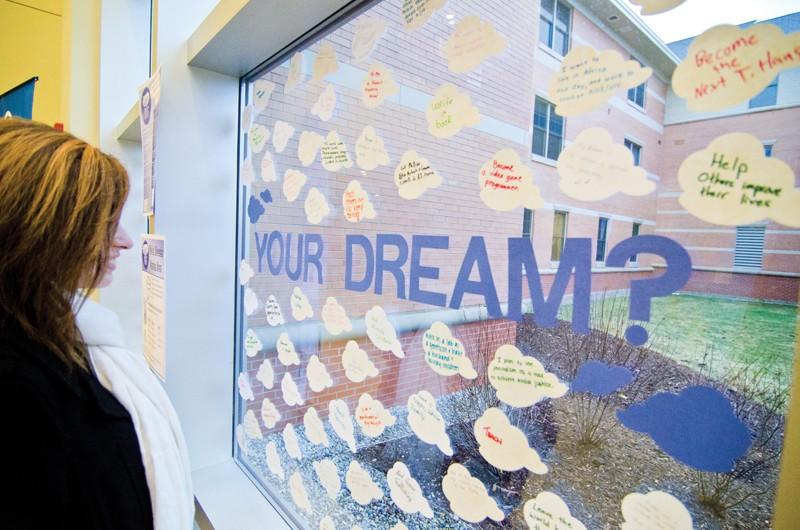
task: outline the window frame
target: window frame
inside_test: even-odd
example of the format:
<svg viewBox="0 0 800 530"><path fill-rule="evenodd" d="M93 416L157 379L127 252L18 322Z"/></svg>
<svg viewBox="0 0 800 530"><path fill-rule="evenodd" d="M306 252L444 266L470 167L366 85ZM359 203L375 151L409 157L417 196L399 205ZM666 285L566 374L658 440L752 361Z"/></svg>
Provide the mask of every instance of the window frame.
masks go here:
<svg viewBox="0 0 800 530"><path fill-rule="evenodd" d="M597 236L597 240L595 252L595 262L605 263L610 221L610 217L600 216L598 217Z"/></svg>
<svg viewBox="0 0 800 530"><path fill-rule="evenodd" d="M550 262L559 262L564 250L565 242L568 236L569 211L565 209L555 209L553 217L553 227L551 243L551 249ZM559 215L563 215L562 233L559 237L556 233L556 219ZM555 252L557 239L561 239L558 247L558 253Z"/></svg>
<svg viewBox="0 0 800 530"><path fill-rule="evenodd" d="M639 235L641 231L642 223L637 221L633 221L631 229L631 237L635 237ZM633 264L638 263L638 253L631 256L629 262Z"/></svg>
<svg viewBox="0 0 800 530"><path fill-rule="evenodd" d="M778 95L780 74L777 74L770 83L760 92L748 100L748 109L758 109L777 106L778 102ZM759 98L765 97L766 93L774 87L774 100L768 103L760 103Z"/></svg>
<svg viewBox="0 0 800 530"><path fill-rule="evenodd" d="M537 94L534 100L534 104L531 135L531 155L550 161L557 161L564 147L566 132L566 118L555 113L555 105L545 98ZM552 131L552 123L555 117L561 120L561 132L557 136L559 140L558 152L554 158L550 156L550 142L551 136L556 136ZM545 117L546 127L543 129L536 126L537 106L540 102L546 105L547 112ZM544 136L543 151L539 153L535 151L537 129L543 132Z"/></svg>
<svg viewBox="0 0 800 530"><path fill-rule="evenodd" d="M534 228L534 224L535 210L524 208L523 211L523 218L522 237L526 237L533 240Z"/></svg>
<svg viewBox="0 0 800 530"><path fill-rule="evenodd" d="M634 166L641 167L641 159L643 147L640 143L630 138L626 137L623 143L626 148L631 152L633 159Z"/></svg>
<svg viewBox="0 0 800 530"><path fill-rule="evenodd" d="M540 0L539 5L539 45L543 46L554 53L562 57L567 55L571 48L571 44L573 24L573 7L565 2L558 0ZM566 32L558 30L559 15L559 6L567 11L567 15ZM564 43L560 50L555 48L556 34L558 32L564 33ZM543 39L542 25L546 25L548 29L547 38ZM546 2L552 6L551 11L544 11L543 6ZM551 18L544 15L548 14Z"/></svg>

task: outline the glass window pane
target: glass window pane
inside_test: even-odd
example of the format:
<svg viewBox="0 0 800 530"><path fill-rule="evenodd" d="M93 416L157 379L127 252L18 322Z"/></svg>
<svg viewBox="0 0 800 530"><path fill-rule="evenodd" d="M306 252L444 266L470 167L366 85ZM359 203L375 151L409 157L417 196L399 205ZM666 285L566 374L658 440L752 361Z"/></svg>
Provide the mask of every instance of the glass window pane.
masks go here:
<svg viewBox="0 0 800 530"><path fill-rule="evenodd" d="M597 241L595 261L605 261L605 251L607 235L608 219L600 217L598 221Z"/></svg>
<svg viewBox="0 0 800 530"><path fill-rule="evenodd" d="M533 147L532 152L537 155L542 156L546 156L546 139L547 135L545 130L539 129L538 128L533 130Z"/></svg>
<svg viewBox="0 0 800 530"><path fill-rule="evenodd" d="M543 18L540 19L539 34L539 39L541 43L549 47L552 45L553 31L553 24Z"/></svg>
<svg viewBox="0 0 800 530"><path fill-rule="evenodd" d="M561 151L562 147L562 137L551 133L548 137L547 153L546 157L553 160L557 160Z"/></svg>
<svg viewBox="0 0 800 530"><path fill-rule="evenodd" d="M761 92L749 101L749 108L755 108L775 105L777 103L778 85L778 80L779 76L776 76L774 80Z"/></svg>

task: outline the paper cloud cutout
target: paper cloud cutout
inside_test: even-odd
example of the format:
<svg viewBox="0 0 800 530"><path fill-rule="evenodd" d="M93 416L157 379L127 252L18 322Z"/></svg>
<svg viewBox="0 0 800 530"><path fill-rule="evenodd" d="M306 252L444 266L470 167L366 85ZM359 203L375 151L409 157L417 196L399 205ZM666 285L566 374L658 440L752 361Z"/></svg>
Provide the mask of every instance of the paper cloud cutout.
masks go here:
<svg viewBox="0 0 800 530"><path fill-rule="evenodd" d="M433 518L433 512L418 483L413 477L405 464L398 461L393 466L387 473L387 481L389 486L391 500L403 511L410 514L419 513L427 518Z"/></svg>
<svg viewBox="0 0 800 530"><path fill-rule="evenodd" d="M264 347L257 335L252 329L248 328L245 336L244 345L247 357L251 358L257 355L259 351Z"/></svg>
<svg viewBox="0 0 800 530"><path fill-rule="evenodd" d="M640 14L645 16L650 15L654 15L666 12L684 3L687 0L631 0L631 4L642 6Z"/></svg>
<svg viewBox="0 0 800 530"><path fill-rule="evenodd" d="M408 150L403 155L400 162L396 168L394 174L395 183L398 189L399 195L405 199L415 199L419 197L428 189L436 188L442 184L442 178L436 171L432 169L427 159L421 157L413 150Z"/></svg>
<svg viewBox="0 0 800 530"><path fill-rule="evenodd" d="M330 214L331 211L325 196L318 188L312 186L307 195L304 205L307 221L311 224L317 225L326 217Z"/></svg>
<svg viewBox="0 0 800 530"><path fill-rule="evenodd" d="M487 370L491 385L496 389L498 398L505 403L514 407L528 407L546 398L557 398L562 396L567 392L568 388L565 384L561 383L555 375L546 371L540 362L533 357L523 355L519 349L512 345L507 344L498 348Z"/></svg>
<svg viewBox="0 0 800 530"><path fill-rule="evenodd" d="M238 382L238 390L240 395L243 400L247 401L251 401L254 399L254 395L252 389L248 376L246 372L241 372L238 377L237 384Z"/></svg>
<svg viewBox="0 0 800 530"><path fill-rule="evenodd" d="M692 519L690 514L682 502L668 493L661 491L651 491L645 495L634 493L629 494L623 499L621 507L624 521L619 529L623 530L693 530Z"/></svg>
<svg viewBox="0 0 800 530"><path fill-rule="evenodd" d="M405 355L393 325L389 320L383 308L379 306L374 306L365 314L365 320L367 335L375 346L382 351L391 351L397 358L403 358Z"/></svg>
<svg viewBox="0 0 800 530"><path fill-rule="evenodd" d="M251 196L249 200L247 212L251 224L257 223L263 213L265 213L265 209L259 200L255 197Z"/></svg>
<svg viewBox="0 0 800 530"><path fill-rule="evenodd" d="M377 108L386 98L390 97L399 92L399 88L393 79L392 73L383 64L375 63L370 68L366 75L362 84L362 94L361 101L364 106L371 109Z"/></svg>
<svg viewBox="0 0 800 530"><path fill-rule="evenodd" d="M288 123L279 120L275 123L272 140L273 140L273 146L277 153L282 153L285 149L289 140L293 135L295 131L294 127Z"/></svg>
<svg viewBox="0 0 800 530"><path fill-rule="evenodd" d="M312 513L312 507L309 500L307 491L303 482L302 477L298 471L296 471L290 476L289 483L289 488L292 499L297 506L308 513Z"/></svg>
<svg viewBox="0 0 800 530"><path fill-rule="evenodd" d="M505 515L494 500L489 496L485 486L479 479L473 477L467 468L457 463L453 463L449 467L442 481L442 491L450 503L450 509L460 518L471 523L478 523L488 518L498 522L504 519Z"/></svg>
<svg viewBox="0 0 800 530"><path fill-rule="evenodd" d="M330 516L326 515L320 521L319 526L319 530L336 530L335 524L333 520Z"/></svg>
<svg viewBox="0 0 800 530"><path fill-rule="evenodd" d="M254 82L253 99L253 103L255 107L259 112L265 109L268 103L272 93L275 87L274 83L263 79L259 79Z"/></svg>
<svg viewBox="0 0 800 530"><path fill-rule="evenodd" d="M354 59L358 61L366 59L373 50L377 42L385 32L386 28L386 24L383 20L377 19L362 19L357 22L353 39L351 45L352 54Z"/></svg>
<svg viewBox="0 0 800 530"><path fill-rule="evenodd" d="M285 476L281 460L278 453L276 445L274 441L271 441L266 444L265 451L266 463L270 472L281 480L285 480Z"/></svg>
<svg viewBox="0 0 800 530"><path fill-rule="evenodd" d="M240 126L242 130L249 130L253 123L254 106L251 104L245 106L242 110L241 122Z"/></svg>
<svg viewBox="0 0 800 530"><path fill-rule="evenodd" d="M251 157L249 156L242 160L240 175L240 181L241 185L246 186L250 186L254 180L254 171ZM256 216L256 221L258 218Z"/></svg>
<svg viewBox="0 0 800 530"><path fill-rule="evenodd" d="M263 149L269 139L270 134L267 128L259 124L253 124L250 128L248 132L249 143L253 153L260 153Z"/></svg>
<svg viewBox="0 0 800 530"><path fill-rule="evenodd" d="M322 318L326 331L332 335L337 336L346 331L352 331L352 324L343 307L338 302L335 297L328 297L321 311Z"/></svg>
<svg viewBox="0 0 800 530"><path fill-rule="evenodd" d="M288 202L294 202L299 195L303 187L307 181L307 176L300 171L293 169L287 169L284 175L282 189L284 196Z"/></svg>
<svg viewBox="0 0 800 530"><path fill-rule="evenodd" d="M314 105L312 106L311 113L326 122L332 118L337 100L336 92L332 84L328 84L325 89L320 95Z"/></svg>
<svg viewBox="0 0 800 530"><path fill-rule="evenodd" d="M317 355L313 355L310 359L307 366L306 371L307 380L312 391L315 392L321 392L327 388L331 387L333 383L332 379L323 363L322 364Z"/></svg>
<svg viewBox="0 0 800 530"><path fill-rule="evenodd" d="M413 30L423 26L436 10L444 6L447 0L404 0L402 7L402 15L406 30Z"/></svg>
<svg viewBox="0 0 800 530"><path fill-rule="evenodd" d="M800 32L785 34L778 26L762 22L743 29L737 26L725 25L713 27L694 39L689 48L686 58L675 69L672 79L673 90L679 96L687 100L688 109L692 111L718 111L747 101L758 94L785 68L796 68L800 59Z"/></svg>
<svg viewBox="0 0 800 530"><path fill-rule="evenodd" d="M312 318L314 313L310 302L308 298L299 287L294 287L290 298L290 302L293 318L298 321L302 321L308 318Z"/></svg>
<svg viewBox="0 0 800 530"><path fill-rule="evenodd" d="M301 52L296 52L291 58L287 74L287 79L284 88L284 93L287 94L289 93L300 84L302 78L303 62L303 56Z"/></svg>
<svg viewBox="0 0 800 530"><path fill-rule="evenodd" d="M328 447L330 444L328 437L323 424L314 406L308 408L304 416L305 435L312 444Z"/></svg>
<svg viewBox="0 0 800 530"><path fill-rule="evenodd" d="M586 527L577 519L572 516L569 508L563 500L557 494L547 491L543 491L537 495L534 499L529 499L525 504L523 509L525 520L530 530L544 530L549 529L558 530L562 529L579 530L586 530Z"/></svg>
<svg viewBox="0 0 800 530"><path fill-rule="evenodd" d="M246 435L244 427L241 423L235 427L235 437L239 448L241 452L245 457L249 456L249 449Z"/></svg>
<svg viewBox="0 0 800 530"><path fill-rule="evenodd" d="M381 435L384 431L386 427L390 427L396 423L396 418L386 410L380 401L371 397L369 393L365 393L360 396L355 412L355 417L356 421L361 428L363 434L373 438Z"/></svg>
<svg viewBox="0 0 800 530"><path fill-rule="evenodd" d="M363 129L355 144L356 162L359 167L363 170L368 171L372 170L382 165L388 165L390 161L382 140L371 125L367 125Z"/></svg>
<svg viewBox="0 0 800 530"><path fill-rule="evenodd" d="M260 172L261 179L265 182L273 182L277 181L277 175L274 163L271 152L266 151L263 156L261 161Z"/></svg>
<svg viewBox="0 0 800 530"><path fill-rule="evenodd" d="M321 81L328 75L336 72L339 68L335 50L330 42L323 42L320 46L312 68L312 81Z"/></svg>
<svg viewBox="0 0 800 530"><path fill-rule="evenodd" d="M438 138L448 138L453 136L463 128L477 125L481 119L477 109L471 102L469 96L460 92L456 86L449 84L441 85L427 106L426 111L426 117L429 133Z"/></svg>
<svg viewBox="0 0 800 530"><path fill-rule="evenodd" d="M285 447L289 456L300 461L302 458L302 453L299 445L299 441L295 430L292 423L290 422L285 425L282 434Z"/></svg>
<svg viewBox="0 0 800 530"><path fill-rule="evenodd" d="M800 227L800 189L795 188L795 176L791 167L781 160L765 156L761 142L753 136L745 133L732 133L718 137L705 149L694 153L684 160L678 171L678 179L683 192L679 198L680 204L693 215L709 223L732 226L749 224L770 219L785 226Z"/></svg>
<svg viewBox="0 0 800 530"><path fill-rule="evenodd" d="M279 326L285 324L281 309L274 295L270 295L265 304L265 310L267 323L271 326Z"/></svg>
<svg viewBox="0 0 800 530"><path fill-rule="evenodd" d="M353 460L349 464L345 479L346 486L350 491L353 498L356 502L363 506L367 505L374 500L378 500L383 498L383 492L373 480L370 475L357 461Z"/></svg>
<svg viewBox="0 0 800 530"><path fill-rule="evenodd" d="M248 409L245 413L243 421L245 435L250 439L263 439L263 434L255 413L252 409Z"/></svg>
<svg viewBox="0 0 800 530"><path fill-rule="evenodd" d="M254 291L248 287L246 287L244 293L243 302L245 314L250 317L254 313L257 308L259 303L256 295Z"/></svg>
<svg viewBox="0 0 800 530"><path fill-rule="evenodd" d="M355 180L351 180L344 192L342 197L342 201L345 219L350 222L355 223L365 219L374 219L376 215L374 208L366 192L359 181Z"/></svg>
<svg viewBox="0 0 800 530"><path fill-rule="evenodd" d="M649 435L662 451L686 465L704 471L723 473L731 471L738 459L745 455L751 443L751 436L747 427L734 413L731 403L717 390L709 387L693 386L682 390L680 394L658 393L642 403L617 412L618 420L629 429Z"/></svg>
<svg viewBox="0 0 800 530"><path fill-rule="evenodd" d="M584 201L596 201L606 199L618 193L635 196L647 195L655 190L657 184L647 178L647 173L643 168L635 166L630 150L621 144L614 144L610 133L603 128L593 127L582 131L576 138L574 142L566 147L559 156L557 167L560 178L559 187L567 196Z"/></svg>
<svg viewBox="0 0 800 530"><path fill-rule="evenodd" d="M321 163L327 171L334 172L344 168L350 168L353 164L346 147L336 131L330 131L320 148Z"/></svg>
<svg viewBox="0 0 800 530"><path fill-rule="evenodd" d="M357 342L349 339L342 354L342 365L345 370L345 374L349 380L356 383L364 381L368 377L376 377L378 374L378 370L370 360L366 351L360 348Z"/></svg>
<svg viewBox="0 0 800 530"><path fill-rule="evenodd" d="M329 402L329 420L336 434L347 443L351 451L354 453L356 452L356 443L354 435L354 428L351 414L346 402L340 399L336 399Z"/></svg>
<svg viewBox="0 0 800 530"><path fill-rule="evenodd" d="M324 459L313 463L314 469L322 485L331 499L336 499L341 489L341 482L338 473L338 469L332 460L328 459Z"/></svg>
<svg viewBox="0 0 800 530"><path fill-rule="evenodd" d="M316 158L318 150L324 142L324 138L318 133L310 131L303 131L300 136L298 146L298 158L303 166L306 167L312 164Z"/></svg>
<svg viewBox="0 0 800 530"><path fill-rule="evenodd" d="M266 389L272 389L274 385L274 372L271 361L268 359L264 359L259 367L256 375L256 379L259 380Z"/></svg>
<svg viewBox="0 0 800 530"><path fill-rule="evenodd" d="M254 272L251 266L246 260L241 260L239 270L239 275L240 285L246 285L254 276Z"/></svg>
<svg viewBox="0 0 800 530"><path fill-rule="evenodd" d="M436 445L446 456L453 456L453 450L446 430L446 423L437 408L436 401L432 394L424 389L408 397L407 407L408 413L408 423L412 430L419 439L426 443Z"/></svg>
<svg viewBox="0 0 800 530"><path fill-rule="evenodd" d="M521 430L511 424L504 412L498 408L493 407L486 410L479 419L475 421L473 432L479 444L479 451L485 460L497 468L506 471L514 471L524 468L536 474L546 474L549 468L543 464L537 451L530 447L526 436Z"/></svg>
<svg viewBox="0 0 800 530"><path fill-rule="evenodd" d="M575 378L572 382L571 387L572 392L587 392L597 396L606 396L630 384L633 380L633 374L630 369L623 366L618 366L608 365L599 361L594 360L590 360L583 363L579 368Z"/></svg>
<svg viewBox="0 0 800 530"><path fill-rule="evenodd" d="M298 388L290 373L286 372L284 375L281 382L281 389L284 400L288 406L302 405L304 401L300 395Z"/></svg>
<svg viewBox="0 0 800 530"><path fill-rule="evenodd" d="M588 46L575 46L562 61L560 71L553 76L549 86L550 99L556 106L556 113L562 116L573 116L593 110L603 105L618 91L635 87L645 82L652 74L652 68L643 67L635 60L625 60L620 53L614 50L606 50L599 52Z"/></svg>
<svg viewBox="0 0 800 530"><path fill-rule="evenodd" d="M285 366L300 365L300 360L293 342L290 338L287 332L281 332L276 342L276 349L278 353L278 360Z"/></svg>
<svg viewBox="0 0 800 530"><path fill-rule="evenodd" d="M471 360L467 357L463 343L454 337L448 327L444 323L436 321L423 335L423 347L426 363L437 373L444 376L451 376L459 374L466 379L475 379L477 374L472 365Z"/></svg>
<svg viewBox="0 0 800 530"><path fill-rule="evenodd" d="M458 73L464 73L472 70L489 57L500 53L506 48L506 40L498 34L492 24L486 21L482 21L478 16L472 15L463 18L455 27L452 33L444 45L443 52L448 61L448 67L451 72Z"/></svg>
<svg viewBox="0 0 800 530"><path fill-rule="evenodd" d="M274 428L277 423L281 418L280 412L269 398L264 398L261 408L261 417L264 424L268 429Z"/></svg>

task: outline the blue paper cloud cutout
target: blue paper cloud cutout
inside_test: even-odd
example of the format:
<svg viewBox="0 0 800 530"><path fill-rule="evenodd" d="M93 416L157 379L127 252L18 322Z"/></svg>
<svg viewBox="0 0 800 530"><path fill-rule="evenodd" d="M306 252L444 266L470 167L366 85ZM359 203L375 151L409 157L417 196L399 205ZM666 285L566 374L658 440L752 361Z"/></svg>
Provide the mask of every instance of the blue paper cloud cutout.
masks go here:
<svg viewBox="0 0 800 530"><path fill-rule="evenodd" d="M255 197L251 196L249 200L247 211L249 219L252 224L255 224L263 213L265 212L265 209L259 200Z"/></svg>
<svg viewBox="0 0 800 530"><path fill-rule="evenodd" d="M627 367L610 365L594 360L590 360L583 363L578 370L575 378L572 382L571 387L572 392L587 392L599 396L603 396L608 395L630 384L633 380L633 373Z"/></svg>
<svg viewBox="0 0 800 530"><path fill-rule="evenodd" d="M662 451L684 464L703 471L723 473L733 470L736 461L746 453L751 443L751 435L746 425L734 415L732 406L728 399L716 389L700 386L685 388L680 394L658 393L642 403L617 412L618 420L629 429L648 434Z"/></svg>
<svg viewBox="0 0 800 530"><path fill-rule="evenodd" d="M270 190L268 189L264 189L259 195L262 200L265 204L269 204L273 202L272 196Z"/></svg>

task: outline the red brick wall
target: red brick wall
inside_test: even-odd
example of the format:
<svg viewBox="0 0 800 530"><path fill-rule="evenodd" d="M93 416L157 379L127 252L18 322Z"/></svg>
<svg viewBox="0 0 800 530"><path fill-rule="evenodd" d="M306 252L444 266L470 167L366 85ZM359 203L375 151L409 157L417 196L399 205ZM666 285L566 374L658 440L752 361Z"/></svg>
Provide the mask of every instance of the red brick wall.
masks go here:
<svg viewBox="0 0 800 530"><path fill-rule="evenodd" d="M800 278L736 273L705 271L694 270L689 281L682 291L706 294L712 294L753 299L785 302L794 304L798 304L798 290L800 286Z"/></svg>

